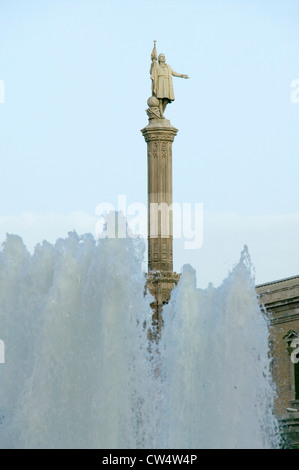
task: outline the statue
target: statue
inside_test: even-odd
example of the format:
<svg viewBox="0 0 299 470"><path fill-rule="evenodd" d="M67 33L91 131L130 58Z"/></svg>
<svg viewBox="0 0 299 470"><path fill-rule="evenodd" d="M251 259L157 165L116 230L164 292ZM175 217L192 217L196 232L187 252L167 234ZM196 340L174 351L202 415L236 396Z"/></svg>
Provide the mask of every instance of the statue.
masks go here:
<svg viewBox="0 0 299 470"><path fill-rule="evenodd" d="M188 75L180 74L176 73L165 61L165 54L159 54L158 59L158 65L157 61L156 40L154 42L154 47L151 56L152 63L150 70L150 75L152 82L152 97L147 101L150 108L147 112L151 120L155 117L164 119L164 112L167 104L175 100L173 88L172 76L188 79Z"/></svg>

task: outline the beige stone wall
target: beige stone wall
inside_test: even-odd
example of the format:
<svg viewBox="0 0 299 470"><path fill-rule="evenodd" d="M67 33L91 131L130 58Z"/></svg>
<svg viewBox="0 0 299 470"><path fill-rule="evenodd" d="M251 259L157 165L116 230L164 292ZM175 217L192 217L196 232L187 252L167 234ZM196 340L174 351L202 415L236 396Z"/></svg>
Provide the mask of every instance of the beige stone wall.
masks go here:
<svg viewBox="0 0 299 470"><path fill-rule="evenodd" d="M294 406L295 393L294 384L294 366L290 358L290 353L288 346L284 338L292 329L299 334L299 277L295 277L267 284L261 286L257 286L257 291L260 300L260 304L265 306L271 324L270 331L271 354L273 358L272 371L277 390L277 398L275 404L275 410L278 415L283 415L287 413L287 409Z"/></svg>
<svg viewBox="0 0 299 470"><path fill-rule="evenodd" d="M273 355L272 371L274 380L277 388L277 398L275 404L275 412L279 415L285 414L287 408L292 407L291 402L295 400L294 379L294 366L290 359L290 356L286 344L282 338L292 329L299 332L299 320L294 321L285 323L284 324L272 325L270 331L271 351Z"/></svg>

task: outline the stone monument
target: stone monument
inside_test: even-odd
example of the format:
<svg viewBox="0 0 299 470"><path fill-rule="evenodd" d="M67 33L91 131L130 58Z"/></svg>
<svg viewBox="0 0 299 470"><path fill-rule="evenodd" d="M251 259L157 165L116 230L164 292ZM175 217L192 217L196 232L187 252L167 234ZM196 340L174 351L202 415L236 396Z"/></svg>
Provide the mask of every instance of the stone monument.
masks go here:
<svg viewBox="0 0 299 470"><path fill-rule="evenodd" d="M176 73L165 61L165 54L159 54L157 62L156 40L154 46L151 56L150 76L152 81L152 96L147 100L148 108L146 112L149 119L149 124L141 130L147 144L148 178L148 272L147 287L156 300L153 304L153 327L152 334L155 339L160 338L163 321L162 316L162 309L164 304L168 303L173 288L179 280L179 274L173 272L173 228L172 205L172 144L178 131L164 116L166 106L174 100L172 77L190 78L186 75Z"/></svg>

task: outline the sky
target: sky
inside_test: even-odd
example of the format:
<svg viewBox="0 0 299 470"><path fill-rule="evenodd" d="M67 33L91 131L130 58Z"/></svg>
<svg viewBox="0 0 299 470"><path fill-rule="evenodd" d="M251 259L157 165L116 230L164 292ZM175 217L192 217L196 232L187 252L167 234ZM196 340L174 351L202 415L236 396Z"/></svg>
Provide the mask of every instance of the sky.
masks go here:
<svg viewBox="0 0 299 470"><path fill-rule="evenodd" d="M153 40L157 40L157 51L165 54L167 62L176 72L189 75L189 81L173 77L176 100L166 108L165 116L179 131L173 146L173 200L178 203L203 203L203 245L195 250L186 249L182 238L174 241L174 267L179 273L186 262L196 268L198 285L205 288L209 282L219 285L239 259L243 246L248 244L258 284L299 274L299 184L299 90L299 10L299 2L295 0L83 0L0 0L0 243L4 242L6 233L20 234L30 251L44 239L53 242L74 229L80 234L95 231L97 220L96 207L105 201L117 207L118 195L126 195L127 204L137 203L147 204L147 179L146 144L139 130L147 125L146 102L151 93L149 70Z"/></svg>

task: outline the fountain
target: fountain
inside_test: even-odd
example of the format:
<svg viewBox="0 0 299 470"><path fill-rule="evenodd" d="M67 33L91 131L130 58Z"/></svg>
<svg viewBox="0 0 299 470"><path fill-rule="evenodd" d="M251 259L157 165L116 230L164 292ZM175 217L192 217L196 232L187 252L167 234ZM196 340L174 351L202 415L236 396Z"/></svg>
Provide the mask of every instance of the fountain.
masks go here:
<svg viewBox="0 0 299 470"><path fill-rule="evenodd" d="M8 235L0 255L0 344L5 347L5 362L0 360L0 448L63 448L142 449L255 448L275 448L279 446L278 425L273 413L274 388L271 380L267 322L258 305L248 251L244 248L240 261L219 288L197 289L194 268L185 265L181 277L173 271L172 217L161 216L161 223L153 217L150 204L172 205L172 143L177 131L164 116L165 106L174 100L172 76L184 78L189 76L175 73L165 62L164 53L157 57L155 45L151 57L152 96L148 100L149 124L142 131L148 146L149 185L148 190L150 236L148 249L149 271L146 283L150 293L145 294L145 275L142 269L145 242L137 238L104 238L96 241L90 233L79 237L74 231L53 245L45 241L30 254L18 235ZM149 340L153 316L157 327Z"/></svg>
<svg viewBox="0 0 299 470"><path fill-rule="evenodd" d="M270 373L270 361L268 355L268 331L267 322L258 305L251 268L249 253L245 246L240 261L218 289L211 285L205 290L196 289L196 279L194 269L190 266L184 267L179 287L174 293L171 303L164 310L165 325L161 345L161 358L163 374L162 391L165 417L163 425L164 446L203 448L269 448L278 446L278 432L276 420L273 414L273 399L275 394Z"/></svg>
<svg viewBox="0 0 299 470"><path fill-rule="evenodd" d="M143 241L132 239L104 239L96 242L91 235L79 236L73 232L65 239L59 239L54 246L46 242L37 246L33 255L29 254L20 237L13 235L8 236L0 255L0 337L5 342L6 362L0 366L0 448L202 448L277 447L279 443L276 420L273 415L274 390L269 371L267 322L258 307L247 250L242 253L241 260L219 288L196 289L194 268L185 265L180 281L164 311L165 324L158 351L149 351L146 326L151 322L151 296L144 297L144 274L141 267L144 249Z"/></svg>

